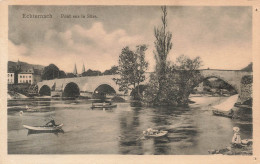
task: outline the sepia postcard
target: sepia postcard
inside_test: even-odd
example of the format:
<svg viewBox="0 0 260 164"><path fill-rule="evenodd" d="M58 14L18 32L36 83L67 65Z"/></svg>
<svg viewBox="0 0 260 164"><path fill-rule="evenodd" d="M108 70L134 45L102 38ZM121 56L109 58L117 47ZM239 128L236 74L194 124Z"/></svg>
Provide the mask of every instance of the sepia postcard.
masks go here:
<svg viewBox="0 0 260 164"><path fill-rule="evenodd" d="M142 1L138 2L126 1L77 2L49 1L2 1L0 8L1 81L0 140L0 163L151 163L259 163L259 93L260 5L258 1L220 1L216 2L202 1Z"/></svg>

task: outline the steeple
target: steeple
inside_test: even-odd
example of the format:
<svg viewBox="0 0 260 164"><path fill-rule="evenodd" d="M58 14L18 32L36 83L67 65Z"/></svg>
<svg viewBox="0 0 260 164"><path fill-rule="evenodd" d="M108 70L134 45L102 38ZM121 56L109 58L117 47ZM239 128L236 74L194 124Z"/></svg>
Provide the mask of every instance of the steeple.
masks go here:
<svg viewBox="0 0 260 164"><path fill-rule="evenodd" d="M16 69L18 72L21 71L21 64L19 60L19 58L16 65Z"/></svg>
<svg viewBox="0 0 260 164"><path fill-rule="evenodd" d="M73 74L76 75L77 75L77 68L75 63Z"/></svg>
<svg viewBox="0 0 260 164"><path fill-rule="evenodd" d="M83 62L82 73L86 72L85 71L85 66Z"/></svg>

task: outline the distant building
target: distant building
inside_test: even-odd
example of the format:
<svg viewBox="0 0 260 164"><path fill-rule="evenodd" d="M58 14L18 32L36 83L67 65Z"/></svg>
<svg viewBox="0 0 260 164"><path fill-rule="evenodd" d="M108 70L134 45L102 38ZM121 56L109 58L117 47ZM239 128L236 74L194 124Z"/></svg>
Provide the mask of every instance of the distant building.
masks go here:
<svg viewBox="0 0 260 164"><path fill-rule="evenodd" d="M22 67L20 62L19 59L16 65L17 66L9 67L8 68L8 84L23 84L21 83L35 84L41 81L41 76L42 70L35 69L33 68L26 70L22 69Z"/></svg>
<svg viewBox="0 0 260 164"><path fill-rule="evenodd" d="M20 72L18 75L18 84L25 83L27 83L32 84L33 82L33 74L31 73L24 72Z"/></svg>
<svg viewBox="0 0 260 164"><path fill-rule="evenodd" d="M14 84L15 82L15 73L13 72L8 72L8 76L7 74L8 78L8 84Z"/></svg>
<svg viewBox="0 0 260 164"><path fill-rule="evenodd" d="M35 84L40 81L41 81L41 75L39 70L35 69L29 69L29 70L22 72L18 73L18 84L24 83Z"/></svg>

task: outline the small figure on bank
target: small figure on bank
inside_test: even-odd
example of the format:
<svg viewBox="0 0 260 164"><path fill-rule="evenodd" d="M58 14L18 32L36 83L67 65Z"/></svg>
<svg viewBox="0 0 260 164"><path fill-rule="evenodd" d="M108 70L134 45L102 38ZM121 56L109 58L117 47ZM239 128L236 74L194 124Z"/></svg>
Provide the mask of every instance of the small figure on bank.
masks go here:
<svg viewBox="0 0 260 164"><path fill-rule="evenodd" d="M47 123L46 122L46 126L57 126L54 120L55 119L50 119L52 120Z"/></svg>
<svg viewBox="0 0 260 164"><path fill-rule="evenodd" d="M240 131L239 127L233 127L233 130L234 134L232 140L232 142L233 146L238 147L242 146L241 145L241 139L239 131Z"/></svg>

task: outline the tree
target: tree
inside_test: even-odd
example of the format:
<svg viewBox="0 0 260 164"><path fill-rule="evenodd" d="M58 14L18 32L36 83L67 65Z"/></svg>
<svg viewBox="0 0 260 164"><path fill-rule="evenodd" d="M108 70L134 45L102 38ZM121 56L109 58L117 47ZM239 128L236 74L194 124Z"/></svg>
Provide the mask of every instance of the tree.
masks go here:
<svg viewBox="0 0 260 164"><path fill-rule="evenodd" d="M48 80L58 78L63 78L65 76L65 72L64 71L60 71L58 67L56 65L52 64L48 65L50 66L44 67L44 69L42 75L42 79L44 80Z"/></svg>
<svg viewBox="0 0 260 164"><path fill-rule="evenodd" d="M202 79L202 77L199 71L198 70L202 64L201 58L199 57L192 59L186 56L182 55L176 59L176 63L171 67L172 71L171 71L175 76L175 84L177 84L178 88L178 92L177 100L176 100L178 105L188 105L188 100L189 96L193 90L195 86L197 86Z"/></svg>
<svg viewBox="0 0 260 164"><path fill-rule="evenodd" d="M119 57L119 61L118 72L120 78L115 78L116 83L120 86L120 91L124 91L126 95L127 92L128 94L128 90L132 90L139 86L141 82L145 81L145 76L144 74L148 67L148 62L145 61L145 51L147 50L147 46L145 45L138 45L135 52L129 49L129 47L124 47ZM139 95L139 91L138 89L138 93Z"/></svg>
<svg viewBox="0 0 260 164"><path fill-rule="evenodd" d="M201 59L198 57L194 59L191 59L183 55L177 58L176 63L172 64L168 62L166 66L166 72L165 77L166 79L162 90L159 92L159 81L155 72L151 74L149 83L144 95L145 99L143 100L150 105L157 106L167 106L171 105L176 106L184 106L188 104L189 100L189 96L192 92L194 87L201 82L202 78L198 69L201 65ZM160 94L158 97L158 91Z"/></svg>
<svg viewBox="0 0 260 164"><path fill-rule="evenodd" d="M61 70L59 73L59 77L57 78L66 78L67 77L65 72Z"/></svg>
<svg viewBox="0 0 260 164"><path fill-rule="evenodd" d="M87 71L82 73L82 76L97 76L101 75L101 72L97 70L93 70L89 69Z"/></svg>
<svg viewBox="0 0 260 164"><path fill-rule="evenodd" d="M166 6L162 6L164 7L161 7L162 11L163 14L161 18L162 22L162 26L154 29L154 35L156 39L154 43L155 45L156 51L155 49L154 54L156 62L156 76L158 80L159 90L158 88L157 99L161 96L161 95L164 89L163 87L165 86L166 80L167 61L167 57L172 47L172 41L171 43L172 33L168 31L166 31L167 25L167 21L166 17L167 15L167 11Z"/></svg>
<svg viewBox="0 0 260 164"><path fill-rule="evenodd" d="M68 78L72 78L77 77L74 73L67 73L66 77Z"/></svg>
<svg viewBox="0 0 260 164"><path fill-rule="evenodd" d="M111 69L107 70L106 69L103 73L103 75L112 75L117 74L118 68L118 66L112 66Z"/></svg>
<svg viewBox="0 0 260 164"><path fill-rule="evenodd" d="M188 105L188 98L193 89L198 83L201 80L200 73L197 69L201 66L201 59L198 57L194 59L191 59L183 55L177 58L176 63L171 64L167 59L167 57L172 47L172 43L171 41L172 37L172 33L166 30L167 26L167 18L166 20L167 12L166 8L165 6L161 8L163 14L161 18L162 22L162 26L154 29L154 33L155 39L155 49L154 54L156 62L156 68L155 73L151 74L149 83L144 93L144 102L146 102L150 105L156 106L161 105Z"/></svg>
<svg viewBox="0 0 260 164"><path fill-rule="evenodd" d="M240 70L245 71L251 72L254 71L252 69L253 65L252 67L252 61L250 64L247 64L249 65L244 68Z"/></svg>

